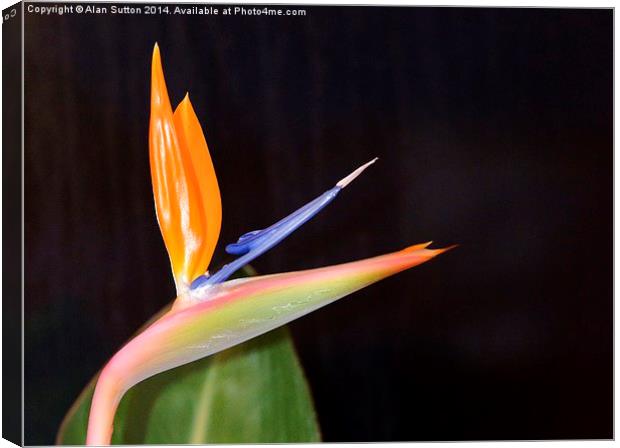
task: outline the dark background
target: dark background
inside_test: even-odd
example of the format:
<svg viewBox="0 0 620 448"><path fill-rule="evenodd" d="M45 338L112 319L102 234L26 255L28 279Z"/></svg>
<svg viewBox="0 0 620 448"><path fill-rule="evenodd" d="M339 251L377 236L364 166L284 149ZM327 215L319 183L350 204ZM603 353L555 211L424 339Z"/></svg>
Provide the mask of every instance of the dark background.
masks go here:
<svg viewBox="0 0 620 448"><path fill-rule="evenodd" d="M415 269L386 280L290 325L313 391L325 441L612 438L612 10L307 7L307 17L143 16L26 16L25 54L26 396L25 432L27 444L51 443L62 417L86 382L136 328L175 296L168 260L155 219L148 165L149 70L153 43L160 43L172 103L179 102L187 89L205 130L220 183L223 201L223 228L214 264L226 262L223 245L247 231L269 225L322 192L355 167L377 155L381 160L313 221L253 264L262 273L316 267L375 255L432 239L440 246L457 242L461 247Z"/></svg>

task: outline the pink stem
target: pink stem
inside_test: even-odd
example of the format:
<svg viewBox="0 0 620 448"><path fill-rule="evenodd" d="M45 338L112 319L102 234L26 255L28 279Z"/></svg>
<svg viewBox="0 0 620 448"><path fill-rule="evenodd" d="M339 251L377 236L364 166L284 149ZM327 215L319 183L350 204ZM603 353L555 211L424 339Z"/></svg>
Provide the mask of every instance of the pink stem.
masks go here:
<svg viewBox="0 0 620 448"><path fill-rule="evenodd" d="M99 446L110 445L113 429L113 422L117 407L124 392L122 388L122 381L115 374L109 363L103 370L97 382L91 405L87 431L86 444Z"/></svg>

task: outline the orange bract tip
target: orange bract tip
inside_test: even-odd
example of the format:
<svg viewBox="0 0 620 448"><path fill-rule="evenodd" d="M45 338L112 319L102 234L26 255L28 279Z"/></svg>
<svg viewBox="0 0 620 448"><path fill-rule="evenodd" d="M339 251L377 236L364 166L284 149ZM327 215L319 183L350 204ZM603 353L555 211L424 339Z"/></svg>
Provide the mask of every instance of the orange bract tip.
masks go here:
<svg viewBox="0 0 620 448"><path fill-rule="evenodd" d="M454 248L459 245L454 245L443 248L435 249L429 249L428 246L433 243L430 240L429 242L413 245L406 248L401 251L401 253L410 253L419 252L423 255L432 258L438 255Z"/></svg>
<svg viewBox="0 0 620 448"><path fill-rule="evenodd" d="M411 252L427 248L431 243L432 245L432 241L429 241L429 242L413 245L406 248L401 251L403 252Z"/></svg>
<svg viewBox="0 0 620 448"><path fill-rule="evenodd" d="M444 248L434 249L424 249L424 252L428 253L429 258L431 258L435 257L452 249L458 246L459 245L452 245Z"/></svg>
<svg viewBox="0 0 620 448"><path fill-rule="evenodd" d="M444 248L438 249L434 249L432 250L436 252L436 256L440 254L448 251L459 246L459 244L455 244Z"/></svg>

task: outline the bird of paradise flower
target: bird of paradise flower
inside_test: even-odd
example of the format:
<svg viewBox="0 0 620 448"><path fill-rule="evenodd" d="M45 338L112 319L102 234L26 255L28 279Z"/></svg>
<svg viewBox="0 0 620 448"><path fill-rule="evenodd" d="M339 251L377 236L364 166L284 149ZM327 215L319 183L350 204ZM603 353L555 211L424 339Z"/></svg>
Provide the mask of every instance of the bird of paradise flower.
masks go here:
<svg viewBox="0 0 620 448"><path fill-rule="evenodd" d="M219 236L222 218L220 192L205 137L188 95L181 102L173 113L166 87L159 48L156 43L152 56L150 129L149 140L151 173L157 218L169 256L177 292L172 308L119 350L104 367L97 381L89 416L86 442L90 445L108 445L111 440L115 412L122 397L132 386L156 374L216 353L276 328L384 278L427 261L450 248L428 249L429 243L417 244L396 252L359 261L321 268L241 279L226 280L236 271L280 242L331 202L352 181L377 159L366 163L338 182L335 186L283 219L265 229L246 233L236 243L226 246L226 252L240 256L211 275L207 270Z"/></svg>

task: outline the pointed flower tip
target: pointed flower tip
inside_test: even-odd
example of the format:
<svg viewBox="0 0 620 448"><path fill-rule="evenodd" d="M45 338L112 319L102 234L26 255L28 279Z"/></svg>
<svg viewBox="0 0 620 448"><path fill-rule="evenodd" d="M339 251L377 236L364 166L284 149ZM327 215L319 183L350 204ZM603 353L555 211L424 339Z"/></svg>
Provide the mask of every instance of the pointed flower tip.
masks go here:
<svg viewBox="0 0 620 448"><path fill-rule="evenodd" d="M165 103L168 99L167 88L166 88L162 62L159 48L156 43L153 50L151 72L151 106Z"/></svg>
<svg viewBox="0 0 620 448"><path fill-rule="evenodd" d="M403 252L411 252L419 250L424 249L431 245L433 241L429 241L427 242L413 245L403 249Z"/></svg>
<svg viewBox="0 0 620 448"><path fill-rule="evenodd" d="M455 244L444 248L434 249L427 249L430 253L431 251L431 257L434 257L441 254L446 252L454 248L458 247L458 244Z"/></svg>
<svg viewBox="0 0 620 448"><path fill-rule="evenodd" d="M358 168L337 183L336 186L340 188L345 188L349 184L363 172L366 168L375 163L379 159L376 156L375 158L363 165Z"/></svg>
<svg viewBox="0 0 620 448"><path fill-rule="evenodd" d="M177 106L175 110L175 114L178 113L184 113L186 114L191 111L192 111L193 114L193 107L191 103L191 101L189 97L189 92L186 92L185 96L183 98L179 104Z"/></svg>
<svg viewBox="0 0 620 448"><path fill-rule="evenodd" d="M434 249L427 249L433 241L429 241L429 242L413 245L406 248L401 251L407 253L411 253L422 250L425 250L430 257L434 257L450 250L457 247L459 244L452 245L444 248Z"/></svg>
<svg viewBox="0 0 620 448"><path fill-rule="evenodd" d="M453 245L440 249L435 249L440 252L438 253L443 253L453 249L459 247L459 244L453 244Z"/></svg>
<svg viewBox="0 0 620 448"><path fill-rule="evenodd" d="M159 65L161 59L160 50L158 45L157 42L154 45L153 49L152 58L152 66L155 67L156 65L156 61Z"/></svg>

